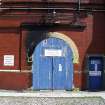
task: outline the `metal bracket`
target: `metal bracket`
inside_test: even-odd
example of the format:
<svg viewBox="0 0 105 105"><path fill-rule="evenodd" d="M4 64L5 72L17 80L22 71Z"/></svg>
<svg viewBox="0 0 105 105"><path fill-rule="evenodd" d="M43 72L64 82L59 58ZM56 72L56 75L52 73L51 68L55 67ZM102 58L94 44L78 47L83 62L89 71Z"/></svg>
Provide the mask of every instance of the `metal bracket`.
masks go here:
<svg viewBox="0 0 105 105"><path fill-rule="evenodd" d="M32 56L29 57L27 54L27 61L28 63L32 63Z"/></svg>

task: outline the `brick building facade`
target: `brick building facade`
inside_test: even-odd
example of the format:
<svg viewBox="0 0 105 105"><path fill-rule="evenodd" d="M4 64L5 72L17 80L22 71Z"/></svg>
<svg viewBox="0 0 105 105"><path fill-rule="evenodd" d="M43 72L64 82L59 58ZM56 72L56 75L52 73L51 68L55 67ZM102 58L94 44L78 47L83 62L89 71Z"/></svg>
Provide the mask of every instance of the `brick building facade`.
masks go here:
<svg viewBox="0 0 105 105"><path fill-rule="evenodd" d="M28 58L31 57L33 50L32 46L32 42L36 42L34 48L40 41L46 37L46 33L51 32L56 32L64 34L71 38L75 43L78 49L79 55L79 61L78 63L74 63L74 84L75 88L79 88L82 89L86 88L86 81L87 81L85 77L87 72L86 71L86 64L87 56L90 55L105 55L105 7L104 9L105 1L103 0L81 0L81 2L78 2L78 0L24 0L1 0L0 11L0 88L3 89L17 89L17 90L30 88L32 85L32 74L31 67L32 63L31 62L30 63ZM15 56L14 57L12 62L13 64L8 65L6 60L5 55L9 55L10 59L12 59L11 55ZM8 56L7 59L8 61Z"/></svg>

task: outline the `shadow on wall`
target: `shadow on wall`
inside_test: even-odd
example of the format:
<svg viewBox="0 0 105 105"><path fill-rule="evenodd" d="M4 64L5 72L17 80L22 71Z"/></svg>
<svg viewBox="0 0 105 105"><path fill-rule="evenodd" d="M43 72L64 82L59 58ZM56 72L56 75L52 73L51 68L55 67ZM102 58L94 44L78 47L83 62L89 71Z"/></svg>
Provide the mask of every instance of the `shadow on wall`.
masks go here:
<svg viewBox="0 0 105 105"><path fill-rule="evenodd" d="M88 81L86 77L88 72L86 69L88 68L86 68L87 64L86 59L87 59L87 55L91 54L94 55L92 54L99 55L103 54L102 55L104 54L105 56L105 13L101 13L97 12L99 13L93 13L93 23L92 30L92 34L87 36L86 40L88 40L88 44L86 44L87 46L87 48L84 56L83 63L82 67L84 71L82 79L83 87L81 88L86 89L87 84L85 83Z"/></svg>
<svg viewBox="0 0 105 105"><path fill-rule="evenodd" d="M28 52L29 56L31 56L33 52L34 49L39 42L47 37L47 33L49 32L60 31L64 31L62 30L67 31L83 31L86 25L78 20L78 21L74 19L73 23L63 24L47 24L37 25L33 23L22 23L22 25L23 29L27 29L28 31L27 35L25 36L27 36L25 41L25 45L26 49ZM84 18L88 16L87 15L83 13L80 15L80 18ZM75 13L74 15L76 15Z"/></svg>
<svg viewBox="0 0 105 105"><path fill-rule="evenodd" d="M38 43L47 37L47 31L43 30L45 31L41 30L43 31L29 31L27 34L26 41L25 42L25 46L27 50L29 58L31 56L33 52L35 47L36 47Z"/></svg>
<svg viewBox="0 0 105 105"><path fill-rule="evenodd" d="M31 56L33 52L34 49L38 43L48 37L48 34L47 36L48 32L61 31L65 30L66 31L83 31L84 27L85 26L81 27L76 26L78 27L73 27L66 25L45 25L39 26L33 25L29 27L33 27L31 28L33 29L28 31L26 37L27 35L25 42L25 46L29 56Z"/></svg>

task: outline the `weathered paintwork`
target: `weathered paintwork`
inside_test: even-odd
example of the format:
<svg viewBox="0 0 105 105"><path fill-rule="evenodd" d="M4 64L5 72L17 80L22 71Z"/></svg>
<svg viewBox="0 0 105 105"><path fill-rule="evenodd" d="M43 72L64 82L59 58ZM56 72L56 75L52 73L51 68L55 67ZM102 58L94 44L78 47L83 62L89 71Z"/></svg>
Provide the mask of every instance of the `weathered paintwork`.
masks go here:
<svg viewBox="0 0 105 105"><path fill-rule="evenodd" d="M32 66L33 80L33 89L54 89L52 90L58 89L56 90L60 89L71 90L73 86L73 55L71 49L63 40L56 38L49 38L42 41L42 42L37 45L33 54L33 62Z"/></svg>

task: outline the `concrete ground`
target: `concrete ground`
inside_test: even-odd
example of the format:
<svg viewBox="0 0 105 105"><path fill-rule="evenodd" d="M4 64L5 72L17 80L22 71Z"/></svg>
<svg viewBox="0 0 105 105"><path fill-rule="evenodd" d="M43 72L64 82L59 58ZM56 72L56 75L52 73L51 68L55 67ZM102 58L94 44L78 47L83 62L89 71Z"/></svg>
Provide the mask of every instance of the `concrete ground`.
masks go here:
<svg viewBox="0 0 105 105"><path fill-rule="evenodd" d="M0 90L0 105L105 105L105 92L88 92L76 91L70 92L72 91L12 91L4 90Z"/></svg>
<svg viewBox="0 0 105 105"><path fill-rule="evenodd" d="M96 97L92 98L85 98L87 97L81 98L80 97L74 98L69 97L71 98L68 97L67 99L67 97L65 98L59 97L61 98L49 97L51 98L45 97L44 98L42 97L38 98L40 97L0 97L0 105L105 105L105 101L101 98L94 98Z"/></svg>

